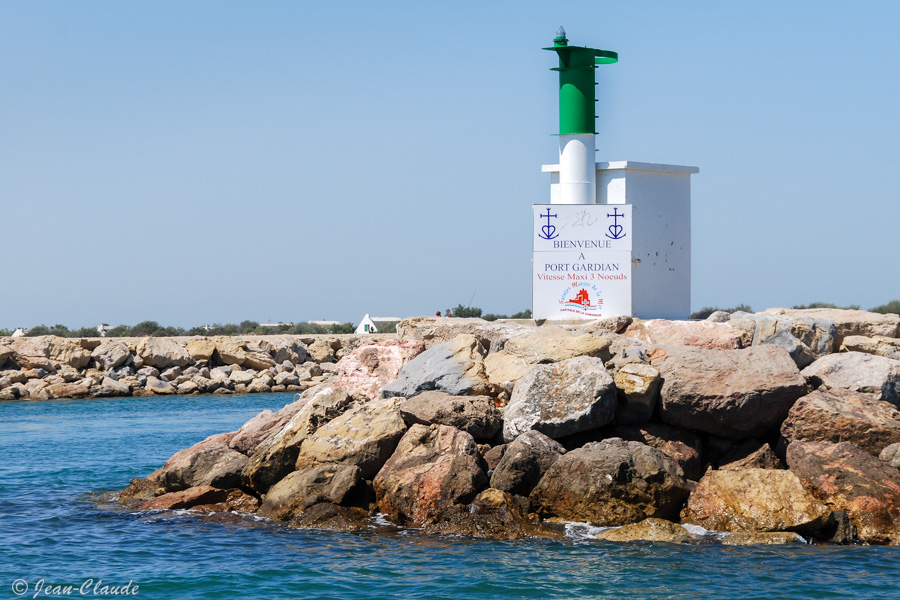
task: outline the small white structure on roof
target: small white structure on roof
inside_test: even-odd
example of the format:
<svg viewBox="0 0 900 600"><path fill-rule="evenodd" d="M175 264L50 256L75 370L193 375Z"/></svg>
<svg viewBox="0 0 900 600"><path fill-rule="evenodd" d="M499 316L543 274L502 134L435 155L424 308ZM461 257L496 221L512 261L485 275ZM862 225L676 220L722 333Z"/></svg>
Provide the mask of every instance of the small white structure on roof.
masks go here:
<svg viewBox="0 0 900 600"><path fill-rule="evenodd" d="M387 325L401 321L402 319L398 317L371 317L367 313L362 319L355 331L356 334L368 334L377 333Z"/></svg>

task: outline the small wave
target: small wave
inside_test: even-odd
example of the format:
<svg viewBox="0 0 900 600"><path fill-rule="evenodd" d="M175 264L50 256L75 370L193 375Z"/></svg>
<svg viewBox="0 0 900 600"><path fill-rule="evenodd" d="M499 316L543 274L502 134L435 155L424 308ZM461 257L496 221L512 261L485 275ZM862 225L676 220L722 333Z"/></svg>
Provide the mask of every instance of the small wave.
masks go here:
<svg viewBox="0 0 900 600"><path fill-rule="evenodd" d="M565 536L575 542L584 542L595 539L597 534L613 528L607 527L594 526L588 523L580 522L566 522L564 529Z"/></svg>
<svg viewBox="0 0 900 600"><path fill-rule="evenodd" d="M727 534L727 532L723 532L705 529L704 527L698 525L681 523L681 525L693 536L709 541L721 542Z"/></svg>

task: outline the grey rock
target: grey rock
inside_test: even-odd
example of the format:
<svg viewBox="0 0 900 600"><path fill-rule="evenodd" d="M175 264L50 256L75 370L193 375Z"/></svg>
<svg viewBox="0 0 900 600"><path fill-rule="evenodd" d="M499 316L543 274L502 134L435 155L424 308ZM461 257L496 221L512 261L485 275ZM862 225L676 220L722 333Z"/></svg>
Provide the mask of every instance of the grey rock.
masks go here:
<svg viewBox="0 0 900 600"><path fill-rule="evenodd" d="M239 486L241 471L248 461L248 457L230 448L225 443L212 443L198 452L188 453L185 457L168 464L158 474L159 479L169 492L178 491L197 486L206 485L222 489L231 489Z"/></svg>
<svg viewBox="0 0 900 600"><path fill-rule="evenodd" d="M614 379L618 393L618 405L616 411L616 422L623 425L641 424L650 420L658 404L661 379L659 371L655 368L649 365L641 363L625 364L616 372Z"/></svg>
<svg viewBox="0 0 900 600"><path fill-rule="evenodd" d="M879 455L880 459L888 463L893 467L900 468L900 443L894 443L884 448Z"/></svg>
<svg viewBox="0 0 900 600"><path fill-rule="evenodd" d="M359 469L356 465L308 462L274 485L265 496L257 514L274 520L287 520L302 513L308 508L320 502L340 504L353 495L363 481Z"/></svg>
<svg viewBox="0 0 900 600"><path fill-rule="evenodd" d="M709 315L706 320L713 322L720 323L725 323L729 321L732 317L731 313L724 311L715 311Z"/></svg>
<svg viewBox="0 0 900 600"><path fill-rule="evenodd" d="M812 363L815 359L810 349L797 338L787 330L781 330L770 336L761 343L766 344L771 344L780 346L786 349L797 366L802 369Z"/></svg>
<svg viewBox="0 0 900 600"><path fill-rule="evenodd" d="M604 367L601 359L588 357L577 357L554 364L535 366L516 383L509 403L504 414L503 439L510 442L523 433L532 429L542 432L554 439L568 435L597 428L613 421L617 401L615 385L611 376Z"/></svg>
<svg viewBox="0 0 900 600"><path fill-rule="evenodd" d="M124 364L131 356L131 352L125 344L120 342L106 342L101 344L91 352L91 357L96 363L99 369L103 371L114 369Z"/></svg>
<svg viewBox="0 0 900 600"><path fill-rule="evenodd" d="M842 388L857 392L876 394L876 398L900 406L900 361L874 355L857 352L846 352L822 357L803 370L802 374L815 385L820 385L829 388Z"/></svg>
<svg viewBox="0 0 900 600"><path fill-rule="evenodd" d="M383 388L382 394L386 397L400 396L409 398L426 391L436 390L457 396L485 394L491 388L487 383L484 365L485 350L473 335L462 334L450 341L435 345L421 353L403 366L397 379Z"/></svg>

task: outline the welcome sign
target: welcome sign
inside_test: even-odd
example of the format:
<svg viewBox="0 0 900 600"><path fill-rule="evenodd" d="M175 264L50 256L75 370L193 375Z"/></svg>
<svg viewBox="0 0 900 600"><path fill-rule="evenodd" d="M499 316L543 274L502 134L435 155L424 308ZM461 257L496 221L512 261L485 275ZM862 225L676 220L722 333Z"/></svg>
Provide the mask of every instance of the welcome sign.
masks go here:
<svg viewBox="0 0 900 600"><path fill-rule="evenodd" d="M533 319L603 318L631 314L631 291L632 205L557 205L533 205Z"/></svg>

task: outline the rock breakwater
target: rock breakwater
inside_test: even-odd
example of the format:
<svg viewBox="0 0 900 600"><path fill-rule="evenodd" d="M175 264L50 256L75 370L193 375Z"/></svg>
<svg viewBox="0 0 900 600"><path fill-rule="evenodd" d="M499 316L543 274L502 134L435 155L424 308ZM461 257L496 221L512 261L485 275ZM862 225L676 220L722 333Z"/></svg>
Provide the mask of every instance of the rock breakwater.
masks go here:
<svg viewBox="0 0 900 600"><path fill-rule="evenodd" d="M607 541L664 540L674 543L699 543L712 537L733 545L796 542L900 544L900 410L900 360L858 349L892 348L890 343L863 343L857 338L900 340L900 317L855 311L775 311L735 314L720 323L615 320L565 324L491 323L475 319L412 318L400 323L397 339L366 340L337 358L332 379L312 384L280 411L260 413L237 431L214 435L175 455L156 472L132 482L118 497L123 504L145 510L176 508L253 513L296 527L364 528L376 515L426 532L502 538L563 535L559 522L584 522L607 529L598 536ZM701 529L723 532L721 536L699 536Z"/></svg>

